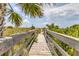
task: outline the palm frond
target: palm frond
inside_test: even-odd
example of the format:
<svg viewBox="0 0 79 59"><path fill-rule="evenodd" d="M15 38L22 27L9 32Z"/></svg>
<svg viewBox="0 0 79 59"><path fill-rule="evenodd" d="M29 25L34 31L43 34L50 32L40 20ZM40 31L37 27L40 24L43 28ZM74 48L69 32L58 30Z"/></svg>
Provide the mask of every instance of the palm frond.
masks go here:
<svg viewBox="0 0 79 59"><path fill-rule="evenodd" d="M22 24L22 20L21 16L17 13L13 11L13 12L10 13L9 17L9 21L13 22L11 23L14 24L16 25L14 26L20 26Z"/></svg>
<svg viewBox="0 0 79 59"><path fill-rule="evenodd" d="M35 3L37 4L33 3L20 3L19 6L21 7L25 14L30 15L33 17L40 16L38 17L43 16L43 11L41 6L40 5L40 4Z"/></svg>

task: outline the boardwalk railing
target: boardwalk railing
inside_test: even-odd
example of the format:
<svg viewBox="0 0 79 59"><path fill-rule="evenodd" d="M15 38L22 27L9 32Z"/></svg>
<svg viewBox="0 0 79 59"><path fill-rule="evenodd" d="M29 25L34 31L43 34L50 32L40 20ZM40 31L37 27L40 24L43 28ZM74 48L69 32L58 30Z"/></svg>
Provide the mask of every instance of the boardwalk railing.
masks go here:
<svg viewBox="0 0 79 59"><path fill-rule="evenodd" d="M36 31L34 30L33 30L23 33L18 34L20 33L16 34L14 34L10 37L0 38L0 55L28 55L28 53L30 49L30 48L35 40L37 36ZM17 49L17 47L18 47L18 48ZM16 51L15 52L15 50L16 50Z"/></svg>
<svg viewBox="0 0 79 59"><path fill-rule="evenodd" d="M56 48L63 56L69 56L69 54L64 49L60 47L60 45L57 44L57 42L55 40L53 40L53 38L50 37L53 36L56 38L60 41L68 45L68 46L73 47L75 49L75 54L74 55L79 55L79 38L75 38L70 36L64 35L64 34L61 34L53 31L55 31L45 30L44 34L47 42L48 46L51 52L53 55L58 55L55 49ZM51 34L49 35L49 34ZM52 35L50 36L50 35Z"/></svg>

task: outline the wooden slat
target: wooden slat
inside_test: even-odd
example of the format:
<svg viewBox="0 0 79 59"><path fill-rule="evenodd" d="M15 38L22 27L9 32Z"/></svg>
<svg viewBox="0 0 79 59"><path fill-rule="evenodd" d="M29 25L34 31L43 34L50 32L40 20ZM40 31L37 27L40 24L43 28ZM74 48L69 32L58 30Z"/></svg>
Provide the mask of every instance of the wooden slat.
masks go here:
<svg viewBox="0 0 79 59"><path fill-rule="evenodd" d="M22 39L26 36L36 31L33 31L35 30L24 33L12 35L12 37L2 38L0 38L0 55L1 55L6 52L13 46L16 44Z"/></svg>
<svg viewBox="0 0 79 59"><path fill-rule="evenodd" d="M58 55L54 49L54 44L50 44L52 43L48 41L50 40L46 37L46 33L45 35L45 38L50 51L53 56L54 53L54 56L58 56Z"/></svg>
<svg viewBox="0 0 79 59"><path fill-rule="evenodd" d="M27 50L30 50L30 48L32 45L36 37L35 35L34 39L32 39L28 47L27 46Z"/></svg>
<svg viewBox="0 0 79 59"><path fill-rule="evenodd" d="M49 40L48 40L46 32L44 32L44 36L46 40L47 44L52 55L57 56L58 56L55 50L54 49L54 43L52 46L50 41L49 43Z"/></svg>
<svg viewBox="0 0 79 59"><path fill-rule="evenodd" d="M17 35L12 35L13 42L13 46L14 45L18 42L24 38L28 35L30 35L34 32L25 32L27 33L15 34Z"/></svg>
<svg viewBox="0 0 79 59"><path fill-rule="evenodd" d="M11 48L10 45L12 45L12 37L9 37L5 38L1 38L1 40L0 41L3 41L1 42L0 43L0 55L1 55L7 51Z"/></svg>
<svg viewBox="0 0 79 59"><path fill-rule="evenodd" d="M55 37L59 40L66 44L67 44L72 47L76 49L78 52L79 50L79 38L76 38L66 35L55 32L47 30L47 32Z"/></svg>
<svg viewBox="0 0 79 59"><path fill-rule="evenodd" d="M30 40L28 44L27 45L27 41L25 45L26 45L25 54L24 52L23 56L28 56L29 52L31 48L31 47L35 41L35 40L37 36L36 32L35 34ZM33 38L33 39L32 40L32 38Z"/></svg>
<svg viewBox="0 0 79 59"><path fill-rule="evenodd" d="M47 36L49 40L49 41L53 43L52 46L54 43L54 45L60 52L63 56L69 56L68 53L63 50L54 40L47 35Z"/></svg>
<svg viewBox="0 0 79 59"><path fill-rule="evenodd" d="M13 55L16 56L20 55L20 51L23 50L24 47L29 45L25 43L29 43L27 41L16 51L17 52ZM31 39L35 36L34 35L29 39L28 40L29 42L33 40Z"/></svg>
<svg viewBox="0 0 79 59"><path fill-rule="evenodd" d="M17 43L28 35L30 35L31 38L31 34L35 32L36 31L29 31L31 32L27 32L15 35L12 35L13 43L13 45L17 44Z"/></svg>

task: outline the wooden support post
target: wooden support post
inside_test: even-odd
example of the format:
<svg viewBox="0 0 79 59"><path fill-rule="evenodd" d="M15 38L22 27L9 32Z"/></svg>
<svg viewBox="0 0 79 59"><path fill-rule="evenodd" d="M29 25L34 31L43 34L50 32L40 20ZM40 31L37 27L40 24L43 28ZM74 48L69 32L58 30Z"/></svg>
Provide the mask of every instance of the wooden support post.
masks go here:
<svg viewBox="0 0 79 59"><path fill-rule="evenodd" d="M12 47L9 51L9 56L12 56Z"/></svg>

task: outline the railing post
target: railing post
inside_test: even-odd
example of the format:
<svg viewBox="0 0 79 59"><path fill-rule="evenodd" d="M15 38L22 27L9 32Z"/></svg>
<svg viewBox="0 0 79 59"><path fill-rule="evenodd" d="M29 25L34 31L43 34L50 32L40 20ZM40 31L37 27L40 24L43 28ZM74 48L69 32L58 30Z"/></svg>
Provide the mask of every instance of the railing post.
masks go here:
<svg viewBox="0 0 79 59"><path fill-rule="evenodd" d="M9 56L12 56L13 54L13 50L12 52L13 48L12 48L14 45L14 39L12 37L12 40L8 43L12 43L12 45L9 51Z"/></svg>
<svg viewBox="0 0 79 59"><path fill-rule="evenodd" d="M46 29L44 29L44 37L46 34Z"/></svg>
<svg viewBox="0 0 79 59"><path fill-rule="evenodd" d="M12 47L9 51L9 56L12 56Z"/></svg>
<svg viewBox="0 0 79 59"><path fill-rule="evenodd" d="M37 35L37 31L35 31L34 33L35 37ZM37 39L33 40L36 42L37 42Z"/></svg>

